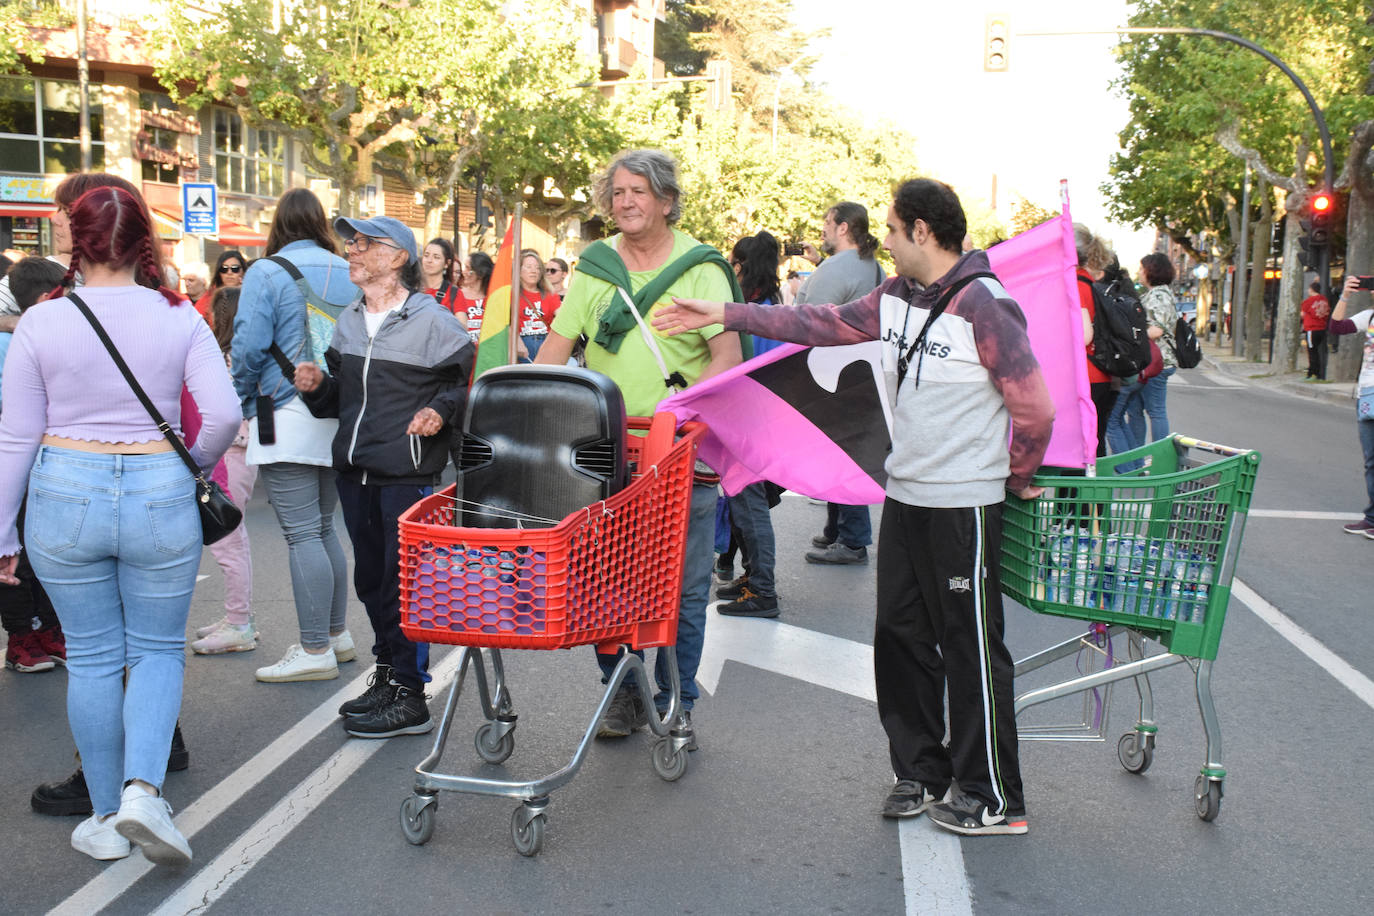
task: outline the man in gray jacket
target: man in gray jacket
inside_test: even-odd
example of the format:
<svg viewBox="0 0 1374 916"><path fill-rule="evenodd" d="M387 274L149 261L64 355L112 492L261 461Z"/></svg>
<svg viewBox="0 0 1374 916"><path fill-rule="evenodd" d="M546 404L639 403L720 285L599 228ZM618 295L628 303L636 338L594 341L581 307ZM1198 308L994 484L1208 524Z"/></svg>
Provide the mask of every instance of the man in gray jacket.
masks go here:
<svg viewBox="0 0 1374 916"><path fill-rule="evenodd" d="M850 302L861 297L885 280L885 273L874 257L880 242L869 231L868 211L860 204L843 200L831 207L825 215L822 231L822 248L829 257L822 261L812 245L806 245L806 258L819 266L799 289L794 305ZM813 549L807 551L805 558L811 564L862 564L868 561L867 547L872 541L871 522L868 505L849 506L827 503L827 519L823 533L812 538Z"/></svg>

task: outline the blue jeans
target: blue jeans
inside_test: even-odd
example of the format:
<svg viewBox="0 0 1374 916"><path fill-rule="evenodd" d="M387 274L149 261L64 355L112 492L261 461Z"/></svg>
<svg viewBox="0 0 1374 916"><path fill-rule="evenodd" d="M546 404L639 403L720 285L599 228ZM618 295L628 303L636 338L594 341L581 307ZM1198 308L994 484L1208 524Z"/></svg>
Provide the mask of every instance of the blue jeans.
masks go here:
<svg viewBox="0 0 1374 916"><path fill-rule="evenodd" d="M431 487L412 484L366 484L345 475L338 475L337 484L344 520L354 551L354 585L358 597L365 607L375 635L373 651L378 663L392 667L392 679L411 690L420 690L431 678L428 672L429 643L412 643L400 629L399 558L399 517L417 501L433 492Z"/></svg>
<svg viewBox="0 0 1374 916"><path fill-rule="evenodd" d="M321 651L329 646L329 636L345 630L347 599L347 562L334 526L334 514L338 503L337 474L332 468L290 463L275 463L260 466L259 472L287 543L290 575L302 647Z"/></svg>
<svg viewBox="0 0 1374 916"><path fill-rule="evenodd" d="M743 542L741 547L748 562L750 591L762 596L774 596L776 551L766 489L764 483L756 483L745 487L742 491L729 499L731 516Z"/></svg>
<svg viewBox="0 0 1374 916"><path fill-rule="evenodd" d="M1146 429L1143 394L1143 385L1138 382L1119 389L1117 398L1109 414L1106 429L1107 440L1112 454L1119 454L1139 447L1144 444ZM1138 460L1116 466L1118 472L1127 472L1139 468L1144 463Z"/></svg>
<svg viewBox="0 0 1374 916"><path fill-rule="evenodd" d="M1159 374L1145 382L1141 393L1143 398L1144 410L1150 421L1150 441L1157 441L1166 438L1171 434L1167 413L1167 384L1169 379L1176 371L1176 367L1166 367Z"/></svg>
<svg viewBox="0 0 1374 916"><path fill-rule="evenodd" d="M1364 519L1374 525L1374 420L1358 420L1357 424L1359 437L1362 447L1364 462L1364 475L1369 503L1364 511Z"/></svg>
<svg viewBox="0 0 1374 916"><path fill-rule="evenodd" d="M97 816L117 812L122 784L136 778L160 788L164 779L168 753L181 702L187 618L202 551L200 519L194 502L194 482L177 454L110 455L41 446L30 476L25 536L31 563L53 602L65 634L68 657L68 717Z"/></svg>
<svg viewBox="0 0 1374 916"><path fill-rule="evenodd" d="M715 485L695 484L693 489L685 552L676 647L659 648L655 666L657 690L655 701L659 710L666 710L670 702L670 686L664 653L671 649L675 652L679 670L683 709L691 710L700 693L695 680L703 649L706 608L710 595L713 559L713 541L717 492ZM605 684L615 667L618 655L597 653ZM635 682L632 673L624 683L629 686Z"/></svg>
<svg viewBox="0 0 1374 916"><path fill-rule="evenodd" d="M827 503L827 519L822 536L831 541L837 541L844 546L856 549L869 546L872 542L872 527L868 505L853 506Z"/></svg>
<svg viewBox="0 0 1374 916"><path fill-rule="evenodd" d="M521 339L528 353L528 359L532 362L535 358L546 337L545 335L521 335Z"/></svg>

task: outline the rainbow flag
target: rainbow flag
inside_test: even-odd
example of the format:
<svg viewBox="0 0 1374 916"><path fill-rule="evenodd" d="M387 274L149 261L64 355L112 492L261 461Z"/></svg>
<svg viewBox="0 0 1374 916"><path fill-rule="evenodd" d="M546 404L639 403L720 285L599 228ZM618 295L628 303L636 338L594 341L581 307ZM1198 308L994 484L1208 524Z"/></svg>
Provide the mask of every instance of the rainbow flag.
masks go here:
<svg viewBox="0 0 1374 916"><path fill-rule="evenodd" d="M495 262L484 308L472 381L491 368L509 364L510 343L511 297L512 271L515 255L517 220L513 219L507 231Z"/></svg>

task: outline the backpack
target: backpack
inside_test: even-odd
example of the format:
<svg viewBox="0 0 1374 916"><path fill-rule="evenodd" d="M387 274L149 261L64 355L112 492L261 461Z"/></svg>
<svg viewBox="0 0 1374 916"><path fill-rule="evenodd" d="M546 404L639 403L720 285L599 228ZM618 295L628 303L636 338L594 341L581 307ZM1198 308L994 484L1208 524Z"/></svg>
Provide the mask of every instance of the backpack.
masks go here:
<svg viewBox="0 0 1374 916"><path fill-rule="evenodd" d="M318 296L293 262L281 256L272 256L267 259L281 267L290 276L305 300L305 329L302 350L297 355L297 359L307 358L315 362L322 370L327 372L324 355L332 339L338 318L346 306L329 303ZM288 381L294 381L295 365L274 341L269 349Z"/></svg>
<svg viewBox="0 0 1374 916"><path fill-rule="evenodd" d="M1176 360L1179 368L1186 369L1194 368L1201 362L1202 356L1201 348L1193 327L1184 317L1180 315L1174 329L1174 337Z"/></svg>
<svg viewBox="0 0 1374 916"><path fill-rule="evenodd" d="M1092 353L1088 353L1088 359L1103 372L1114 377L1125 378L1136 375L1148 366L1151 360L1148 332L1148 317L1139 299L1116 283L1104 287L1079 276L1079 282L1087 284L1092 291L1094 306Z"/></svg>

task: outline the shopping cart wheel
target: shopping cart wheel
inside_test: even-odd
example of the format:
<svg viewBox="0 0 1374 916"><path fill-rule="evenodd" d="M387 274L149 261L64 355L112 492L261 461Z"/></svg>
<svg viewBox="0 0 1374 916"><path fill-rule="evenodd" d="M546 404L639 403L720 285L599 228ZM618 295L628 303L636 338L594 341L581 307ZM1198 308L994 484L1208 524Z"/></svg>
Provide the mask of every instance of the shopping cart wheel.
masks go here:
<svg viewBox="0 0 1374 916"><path fill-rule="evenodd" d="M499 764L505 761L513 752L515 741L513 731L495 738L497 723L487 722L478 728L474 740L475 749L483 761L492 764Z"/></svg>
<svg viewBox="0 0 1374 916"><path fill-rule="evenodd" d="M1211 780L1205 775L1199 775L1195 784L1195 804L1197 815L1206 822L1214 821L1219 814L1223 792L1221 781Z"/></svg>
<svg viewBox="0 0 1374 916"><path fill-rule="evenodd" d="M517 851L523 856L531 857L539 853L542 848L546 823L546 816L542 811L532 812L527 806L523 805L513 812L511 828L513 842Z"/></svg>
<svg viewBox="0 0 1374 916"><path fill-rule="evenodd" d="M1122 735L1117 748L1119 760L1124 769L1131 773L1140 774L1148 770L1152 763L1153 755L1153 745L1150 737L1133 731Z"/></svg>
<svg viewBox="0 0 1374 916"><path fill-rule="evenodd" d="M656 740L652 746L651 759L653 768L657 775L666 781L676 781L685 773L688 763L688 755L685 749L676 749L671 738L663 737Z"/></svg>
<svg viewBox="0 0 1374 916"><path fill-rule="evenodd" d="M403 833L408 842L414 845L423 845L431 839L435 828L438 802L437 798L417 795L411 795L403 801L400 811L400 820Z"/></svg>

